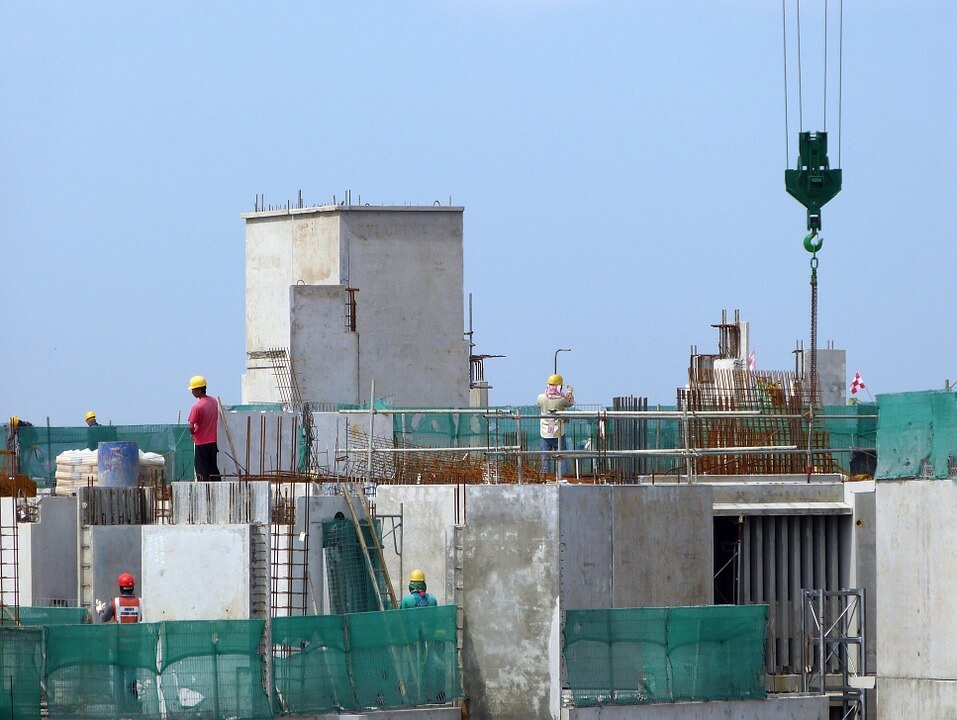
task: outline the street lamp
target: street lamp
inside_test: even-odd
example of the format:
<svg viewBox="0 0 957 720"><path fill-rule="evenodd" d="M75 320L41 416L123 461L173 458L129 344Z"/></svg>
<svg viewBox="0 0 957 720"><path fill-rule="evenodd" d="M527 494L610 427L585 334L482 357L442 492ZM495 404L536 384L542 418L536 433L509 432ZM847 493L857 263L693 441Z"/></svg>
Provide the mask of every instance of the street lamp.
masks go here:
<svg viewBox="0 0 957 720"><path fill-rule="evenodd" d="M571 348L560 348L555 351L554 356L554 363L553 370L554 374L557 374L557 357L560 352L571 352Z"/></svg>

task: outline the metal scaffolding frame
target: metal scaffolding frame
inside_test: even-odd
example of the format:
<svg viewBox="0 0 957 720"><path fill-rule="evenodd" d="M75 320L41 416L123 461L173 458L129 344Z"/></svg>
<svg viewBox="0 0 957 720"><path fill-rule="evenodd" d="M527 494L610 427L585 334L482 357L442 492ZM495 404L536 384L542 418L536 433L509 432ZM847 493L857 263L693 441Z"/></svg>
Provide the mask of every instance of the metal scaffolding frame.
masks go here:
<svg viewBox="0 0 957 720"><path fill-rule="evenodd" d="M839 700L842 711L841 720L862 720L867 717L867 670L865 596L865 588L839 590L802 589L802 628L804 637L802 682L804 691L830 695Z"/></svg>

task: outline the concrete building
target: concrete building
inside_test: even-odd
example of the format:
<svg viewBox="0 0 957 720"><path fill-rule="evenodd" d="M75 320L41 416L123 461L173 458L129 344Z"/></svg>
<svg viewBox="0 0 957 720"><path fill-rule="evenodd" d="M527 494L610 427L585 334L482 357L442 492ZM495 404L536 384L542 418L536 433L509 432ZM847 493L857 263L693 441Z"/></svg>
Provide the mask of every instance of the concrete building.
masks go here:
<svg viewBox="0 0 957 720"><path fill-rule="evenodd" d="M465 406L469 396L469 347L463 335L463 208L450 206L384 206L334 205L244 213L246 227L246 340L247 368L242 385L243 403L284 401L268 351L277 348L287 349L303 400L318 403L354 403L368 400L373 381L377 397L391 397L397 406Z"/></svg>

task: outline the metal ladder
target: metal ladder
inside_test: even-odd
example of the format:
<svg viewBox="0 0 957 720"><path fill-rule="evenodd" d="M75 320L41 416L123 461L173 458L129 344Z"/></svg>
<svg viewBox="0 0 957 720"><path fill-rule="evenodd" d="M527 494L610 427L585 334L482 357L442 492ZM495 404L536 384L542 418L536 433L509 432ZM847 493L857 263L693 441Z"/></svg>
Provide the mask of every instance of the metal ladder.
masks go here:
<svg viewBox="0 0 957 720"><path fill-rule="evenodd" d="M357 482L342 479L339 484L354 525L367 570L375 587L377 603L380 610L395 609L397 605L394 589L386 566L381 544L368 504L362 491L357 489ZM371 543L366 541L364 529L367 526ZM355 505L359 506L358 512Z"/></svg>

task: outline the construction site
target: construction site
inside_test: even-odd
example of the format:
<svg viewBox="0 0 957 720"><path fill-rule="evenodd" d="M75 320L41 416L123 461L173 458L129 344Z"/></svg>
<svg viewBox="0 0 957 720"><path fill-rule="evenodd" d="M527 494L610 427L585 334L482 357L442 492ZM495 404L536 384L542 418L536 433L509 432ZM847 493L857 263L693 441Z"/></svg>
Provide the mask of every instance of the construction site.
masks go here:
<svg viewBox="0 0 957 720"><path fill-rule="evenodd" d="M256 209L245 215L247 255L247 369L240 403L218 402L218 482L196 482L188 425L54 427L8 422L0 535L2 713L13 718L269 718L281 716L399 718L835 718L954 717L957 700L957 656L950 645L954 620L944 601L957 579L945 557L955 503L957 399L951 390L908 393L848 404L844 352L830 344L813 353L797 344L793 370L749 370L749 327L738 312L721 312L712 353L692 349L672 403L654 405L636 394L544 414L541 405L489 407L484 361L467 326L463 334L462 207L337 205ZM139 623L101 622L96 610L116 595L116 576L132 573L142 612ZM396 611L408 576L422 571L437 606ZM558 418L565 430L562 445L544 455L539 446L543 423ZM104 461L105 450L131 444L139 454L119 472ZM443 279L438 295L408 293L425 272ZM380 275L382 258L403 258L403 272ZM424 305L398 310L387 300L399 293Z"/></svg>
<svg viewBox="0 0 957 720"><path fill-rule="evenodd" d="M522 404L491 405L492 354L472 326L472 294L466 295L463 206L451 203L391 205L353 202L351 191L328 202L267 204L259 194L242 217L245 253L245 352L240 397L223 397L224 378L194 376L168 392L190 392L197 401L185 423L100 425L93 410L74 428L8 413L0 478L0 717L15 720L272 720L276 718L399 720L952 720L957 716L957 616L951 608L957 577L951 555L957 536L957 395L950 386L862 398L860 375L851 384L841 340L818 342L818 272L823 206L839 194L843 8L836 33L824 2L823 130L805 129L799 5L793 17L784 2L786 190L804 209L810 323L794 330L793 366L757 370L746 309L713 307L713 346L690 345L686 364L673 368L674 394L652 399L643 387L620 387L613 396L583 403L559 369L559 347ZM838 95L836 132L828 149L827 88ZM671 272L682 273L725 251L708 249ZM788 69L789 41L796 30L798 66ZM683 276L670 292L692 295L694 283ZM218 274L217 291L244 281ZM596 313L624 311L598 298ZM795 144L788 114L801 117ZM750 250L734 247L738 270ZM792 271L774 267L772 284Z"/></svg>

